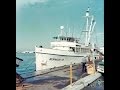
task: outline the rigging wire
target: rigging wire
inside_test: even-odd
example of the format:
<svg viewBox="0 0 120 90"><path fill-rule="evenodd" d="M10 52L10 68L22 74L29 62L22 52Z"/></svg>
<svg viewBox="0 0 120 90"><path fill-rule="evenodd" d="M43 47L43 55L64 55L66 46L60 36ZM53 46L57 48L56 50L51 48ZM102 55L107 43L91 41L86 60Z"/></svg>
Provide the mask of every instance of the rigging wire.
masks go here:
<svg viewBox="0 0 120 90"><path fill-rule="evenodd" d="M31 66L33 62L34 64L34 60L33 59L29 65L27 65L27 67L23 70L26 71L30 66L30 64ZM28 72L24 73L21 73L20 75L28 73ZM29 71L29 73L30 73L30 72Z"/></svg>

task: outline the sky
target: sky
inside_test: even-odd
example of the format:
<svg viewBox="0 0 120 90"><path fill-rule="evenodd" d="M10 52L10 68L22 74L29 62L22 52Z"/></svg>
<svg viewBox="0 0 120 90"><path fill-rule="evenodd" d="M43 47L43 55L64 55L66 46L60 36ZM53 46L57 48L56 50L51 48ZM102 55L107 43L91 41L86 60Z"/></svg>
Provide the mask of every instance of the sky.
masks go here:
<svg viewBox="0 0 120 90"><path fill-rule="evenodd" d="M68 33L70 27L70 32L73 33L73 36L78 37L80 37L81 31L84 29L85 25L85 12L89 6L90 8L90 14L94 15L96 22L95 32L97 37L97 39L96 41L100 44L104 44L104 0L16 0L16 51L33 50L34 52L35 45L39 46L41 45L48 48L50 47L50 42L53 41L52 37L57 36L60 32L60 26L64 26L64 32L66 32Z"/></svg>

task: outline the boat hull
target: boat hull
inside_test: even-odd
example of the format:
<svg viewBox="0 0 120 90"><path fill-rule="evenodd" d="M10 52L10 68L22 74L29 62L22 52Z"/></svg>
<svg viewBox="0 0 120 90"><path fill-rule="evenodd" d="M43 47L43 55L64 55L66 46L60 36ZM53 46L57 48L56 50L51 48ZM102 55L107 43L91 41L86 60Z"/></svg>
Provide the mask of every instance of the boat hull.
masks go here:
<svg viewBox="0 0 120 90"><path fill-rule="evenodd" d="M66 51L62 50L56 50L52 49L40 48L36 47L35 49L36 59L36 71L45 69L49 69L52 68L66 65L70 65L71 63L74 64L81 63L83 57L87 55L88 54L80 54L73 52Z"/></svg>

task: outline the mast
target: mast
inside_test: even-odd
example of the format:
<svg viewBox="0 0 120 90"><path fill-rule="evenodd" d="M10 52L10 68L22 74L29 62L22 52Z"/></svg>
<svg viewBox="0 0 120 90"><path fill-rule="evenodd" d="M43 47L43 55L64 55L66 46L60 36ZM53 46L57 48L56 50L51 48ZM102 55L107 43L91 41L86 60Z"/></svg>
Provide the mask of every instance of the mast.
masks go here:
<svg viewBox="0 0 120 90"><path fill-rule="evenodd" d="M96 23L93 16L92 15L91 23L88 33L88 44L90 41L91 35L94 29Z"/></svg>
<svg viewBox="0 0 120 90"><path fill-rule="evenodd" d="M61 31L60 36L63 36L63 32L64 26L60 26Z"/></svg>
<svg viewBox="0 0 120 90"><path fill-rule="evenodd" d="M89 15L89 6L86 12L86 17L85 15L86 19L86 24L85 37L85 45L87 46L90 42L91 35L94 29L96 23L94 19L94 17ZM89 20L90 16L91 18L90 27L89 24Z"/></svg>
<svg viewBox="0 0 120 90"><path fill-rule="evenodd" d="M85 45L87 45L88 41L88 25L89 21L88 23L89 15L89 6L86 12L86 16L85 16L87 20L86 23L86 34L85 41Z"/></svg>
<svg viewBox="0 0 120 90"><path fill-rule="evenodd" d="M89 44L90 37L90 33L92 26L93 15L92 17L89 30L88 35L88 42Z"/></svg>
<svg viewBox="0 0 120 90"><path fill-rule="evenodd" d="M69 37L70 35L70 27L69 29Z"/></svg>

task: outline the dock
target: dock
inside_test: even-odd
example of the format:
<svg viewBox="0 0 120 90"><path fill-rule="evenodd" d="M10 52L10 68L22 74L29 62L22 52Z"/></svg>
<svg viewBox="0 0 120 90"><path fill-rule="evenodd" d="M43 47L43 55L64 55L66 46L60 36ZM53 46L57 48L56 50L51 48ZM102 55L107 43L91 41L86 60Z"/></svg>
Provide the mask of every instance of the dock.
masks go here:
<svg viewBox="0 0 120 90"><path fill-rule="evenodd" d="M63 90L81 90L90 84L102 75L99 73L94 73L96 74L85 76L87 77L82 78L75 82L71 84L73 85L68 85L68 86L62 89Z"/></svg>
<svg viewBox="0 0 120 90"><path fill-rule="evenodd" d="M100 73L96 73L93 75L88 75L87 73L83 73L82 71L81 64L73 64L72 67L72 85L70 85L70 66L66 66L58 67L50 69L45 70L43 71L39 71L32 73L28 73L28 75L23 75L22 77L26 78L25 79L25 80L22 84L21 86L17 87L16 86L16 90L82 90L92 83L96 80L101 77L101 74ZM102 60L96 60L96 64L100 61ZM90 89L85 89L88 90ZM105 89L100 89L103 90Z"/></svg>

